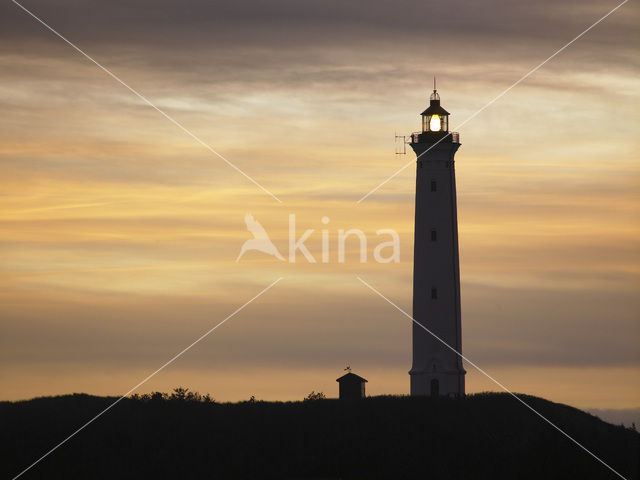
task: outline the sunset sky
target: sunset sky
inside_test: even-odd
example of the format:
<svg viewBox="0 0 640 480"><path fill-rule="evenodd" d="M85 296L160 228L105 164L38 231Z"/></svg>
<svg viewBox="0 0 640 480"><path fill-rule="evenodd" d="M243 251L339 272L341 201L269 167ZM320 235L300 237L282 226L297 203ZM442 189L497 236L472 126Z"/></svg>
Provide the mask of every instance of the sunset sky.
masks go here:
<svg viewBox="0 0 640 480"><path fill-rule="evenodd" d="M359 204L357 200L415 157L395 154L394 135L416 131L436 74L441 98L463 143L456 156L460 241L464 354L511 389L584 408L625 409L640 407L640 169L638 140L639 6L630 1L461 128L457 126L620 3L608 1L418 1L322 2L274 0L268 2L142 1L121 2L24 0L23 5L279 198L277 202L10 1L0 6L0 269L0 400L77 392L119 396L281 276L280 282L139 389L168 391L179 384L221 399L299 400L313 390L337 396L336 380L347 364L366 379L368 394L408 394L411 357L409 320L357 280L357 274L403 308L411 312L415 168L413 164ZM243 218L249 212L263 225L280 251L287 257L289 214L295 214L298 232L315 229L307 244L319 263L288 263L254 251L235 261L243 242L250 237ZM337 262L337 231L356 227L367 233L370 262L360 263L354 238L344 264ZM378 264L371 259L380 229L395 229L401 237L400 263ZM467 392L499 389L467 364ZM330 262L320 263L321 229L329 230Z"/></svg>

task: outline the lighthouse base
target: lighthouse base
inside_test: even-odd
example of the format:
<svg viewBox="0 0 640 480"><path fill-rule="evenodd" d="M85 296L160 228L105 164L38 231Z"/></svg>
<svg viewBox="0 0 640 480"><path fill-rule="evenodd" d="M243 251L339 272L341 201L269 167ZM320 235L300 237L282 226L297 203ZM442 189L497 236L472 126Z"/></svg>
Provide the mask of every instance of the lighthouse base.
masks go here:
<svg viewBox="0 0 640 480"><path fill-rule="evenodd" d="M465 371L433 372L421 372L410 370L410 392L412 396L437 396L460 397L465 395L464 379Z"/></svg>

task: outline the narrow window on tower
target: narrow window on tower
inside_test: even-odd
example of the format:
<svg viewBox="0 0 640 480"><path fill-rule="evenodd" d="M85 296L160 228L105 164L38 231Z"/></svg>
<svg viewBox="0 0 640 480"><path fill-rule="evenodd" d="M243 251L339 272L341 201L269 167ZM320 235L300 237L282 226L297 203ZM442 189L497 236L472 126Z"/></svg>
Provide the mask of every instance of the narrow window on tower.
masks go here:
<svg viewBox="0 0 640 480"><path fill-rule="evenodd" d="M431 192L436 192L437 190L437 184L436 180L433 180L432 178L430 187Z"/></svg>
<svg viewBox="0 0 640 480"><path fill-rule="evenodd" d="M438 292L436 287L432 287L431 292L431 298L433 299L437 299Z"/></svg>
<svg viewBox="0 0 640 480"><path fill-rule="evenodd" d="M431 240L432 242L436 242L437 240L437 231L434 229L432 229L431 232Z"/></svg>

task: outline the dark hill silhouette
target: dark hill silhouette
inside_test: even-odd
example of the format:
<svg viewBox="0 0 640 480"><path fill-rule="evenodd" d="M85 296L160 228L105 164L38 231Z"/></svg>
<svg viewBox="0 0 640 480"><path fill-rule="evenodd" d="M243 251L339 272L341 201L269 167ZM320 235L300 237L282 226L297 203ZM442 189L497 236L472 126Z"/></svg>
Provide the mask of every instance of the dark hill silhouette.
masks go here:
<svg viewBox="0 0 640 480"><path fill-rule="evenodd" d="M173 395L157 394L124 400L21 478L237 478L448 479L608 479L619 478L507 394L475 394L462 399L399 397L374 397L352 402L324 399L295 402L265 402L215 403L209 398L183 391ZM15 475L116 399L76 394L14 402L0 402L0 436L3 445L0 456L0 474L7 479ZM522 398L630 480L638 478L639 433L620 426L614 426L577 409L528 395Z"/></svg>

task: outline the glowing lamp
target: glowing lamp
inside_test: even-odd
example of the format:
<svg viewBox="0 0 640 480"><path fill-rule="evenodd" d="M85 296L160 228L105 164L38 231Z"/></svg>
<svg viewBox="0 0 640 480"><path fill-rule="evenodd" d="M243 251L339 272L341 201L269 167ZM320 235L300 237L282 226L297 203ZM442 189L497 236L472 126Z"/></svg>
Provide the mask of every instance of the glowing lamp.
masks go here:
<svg viewBox="0 0 640 480"><path fill-rule="evenodd" d="M441 121L439 115L435 114L431 116L429 123L429 130L432 131L440 131L441 127Z"/></svg>

